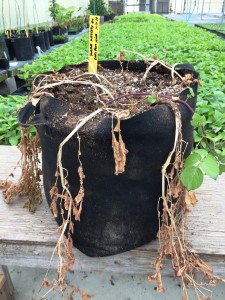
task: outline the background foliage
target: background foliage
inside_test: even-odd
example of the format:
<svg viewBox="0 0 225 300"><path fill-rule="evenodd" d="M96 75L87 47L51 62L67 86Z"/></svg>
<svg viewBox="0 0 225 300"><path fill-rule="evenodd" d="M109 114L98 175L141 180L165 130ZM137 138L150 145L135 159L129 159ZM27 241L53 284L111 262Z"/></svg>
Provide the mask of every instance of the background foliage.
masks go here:
<svg viewBox="0 0 225 300"><path fill-rule="evenodd" d="M0 96L0 144L5 145L17 145L20 138L20 130L18 124L16 111L22 106L25 101L26 97L16 96L12 96L4 97Z"/></svg>

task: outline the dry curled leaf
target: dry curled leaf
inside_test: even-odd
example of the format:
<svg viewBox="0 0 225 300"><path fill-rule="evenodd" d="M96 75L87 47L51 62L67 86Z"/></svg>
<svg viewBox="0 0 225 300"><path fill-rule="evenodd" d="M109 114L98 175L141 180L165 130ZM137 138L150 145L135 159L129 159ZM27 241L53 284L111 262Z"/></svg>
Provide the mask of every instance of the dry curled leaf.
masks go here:
<svg viewBox="0 0 225 300"><path fill-rule="evenodd" d="M121 61L125 60L125 53L122 51L120 51L117 56L117 58L120 62Z"/></svg>
<svg viewBox="0 0 225 300"><path fill-rule="evenodd" d="M81 164L78 168L78 172L80 180L80 188L77 195L76 196L74 200L73 211L73 215L75 216L75 220L80 221L80 217L82 210L82 206L84 197L84 193L83 180L85 177L82 166Z"/></svg>
<svg viewBox="0 0 225 300"><path fill-rule="evenodd" d="M67 194L69 193L65 193L64 200L64 204L65 210L69 211L67 210L69 210L70 202L73 201L72 198Z"/></svg>
<svg viewBox="0 0 225 300"><path fill-rule="evenodd" d="M58 216L57 201L59 196L58 192L58 188L55 185L51 188L50 192L51 200L52 200L50 208L52 211L54 217L56 218Z"/></svg>
<svg viewBox="0 0 225 300"><path fill-rule="evenodd" d="M153 282L157 280L157 274L152 275L148 276L148 280L149 282Z"/></svg>
<svg viewBox="0 0 225 300"><path fill-rule="evenodd" d="M114 130L112 130L112 146L114 154L115 168L115 174L117 175L124 172L125 170L126 160L126 156L128 152L128 151L125 147L120 131L120 120L119 118L117 124L115 128L116 132L118 132L119 136L118 141L115 135Z"/></svg>
<svg viewBox="0 0 225 300"><path fill-rule="evenodd" d="M192 189L191 191L186 191L185 198L185 202L187 205L191 205L195 206L198 201L196 197L195 193Z"/></svg>
<svg viewBox="0 0 225 300"><path fill-rule="evenodd" d="M182 78L182 82L184 86L189 86L193 81L193 79L192 74L184 74L186 75Z"/></svg>
<svg viewBox="0 0 225 300"><path fill-rule="evenodd" d="M75 198L75 203L73 209L73 213L75 217L75 220L80 221L80 216L82 211L82 207L84 196L84 188L81 186L77 195Z"/></svg>

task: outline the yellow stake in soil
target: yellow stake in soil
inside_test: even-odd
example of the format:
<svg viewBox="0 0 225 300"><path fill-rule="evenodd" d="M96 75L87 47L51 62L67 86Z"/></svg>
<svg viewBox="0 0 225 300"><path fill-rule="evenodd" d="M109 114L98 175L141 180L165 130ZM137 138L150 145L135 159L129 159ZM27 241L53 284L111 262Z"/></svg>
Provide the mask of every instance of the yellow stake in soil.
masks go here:
<svg viewBox="0 0 225 300"><path fill-rule="evenodd" d="M101 16L96 16L92 15L90 16L89 27L89 57L88 72L91 73L97 73L98 56L99 38L100 17Z"/></svg>

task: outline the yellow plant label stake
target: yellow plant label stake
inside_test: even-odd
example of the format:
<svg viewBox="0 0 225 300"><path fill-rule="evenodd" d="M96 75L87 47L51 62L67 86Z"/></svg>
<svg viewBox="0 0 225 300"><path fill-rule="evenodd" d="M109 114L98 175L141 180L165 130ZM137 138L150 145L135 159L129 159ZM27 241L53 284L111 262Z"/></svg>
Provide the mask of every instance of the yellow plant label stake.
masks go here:
<svg viewBox="0 0 225 300"><path fill-rule="evenodd" d="M91 73L97 73L98 56L99 38L100 17L101 16L96 16L92 15L90 16L89 29L89 57L88 72Z"/></svg>

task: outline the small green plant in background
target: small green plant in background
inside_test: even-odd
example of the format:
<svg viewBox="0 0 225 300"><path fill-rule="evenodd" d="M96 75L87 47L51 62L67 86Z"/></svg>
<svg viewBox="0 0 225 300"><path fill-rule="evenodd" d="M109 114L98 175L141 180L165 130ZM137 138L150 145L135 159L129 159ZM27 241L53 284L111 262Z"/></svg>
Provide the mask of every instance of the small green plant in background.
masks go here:
<svg viewBox="0 0 225 300"><path fill-rule="evenodd" d="M24 103L26 99L26 97L22 96L12 96L4 97L0 96L0 145L13 145L13 146L17 145L20 139L20 129L18 124L17 115L17 111ZM34 128L31 130L33 131L36 129Z"/></svg>
<svg viewBox="0 0 225 300"><path fill-rule="evenodd" d="M54 35L53 38L55 44L57 44L64 43L68 41L68 36L66 35Z"/></svg>
<svg viewBox="0 0 225 300"><path fill-rule="evenodd" d="M50 14L52 16L53 20L53 25L55 26L59 26L62 28L67 28L73 21L74 14L80 10L73 6L66 8L62 6L57 3L54 3L54 6L52 3L49 8Z"/></svg>
<svg viewBox="0 0 225 300"><path fill-rule="evenodd" d="M89 10L91 14L101 16L106 15L107 11L107 10L104 0L90 0L88 7L88 11Z"/></svg>
<svg viewBox="0 0 225 300"><path fill-rule="evenodd" d="M225 25L224 23L220 23L216 24L211 23L207 24L208 23L204 24L201 24L201 28L202 27L206 29L212 30L223 33L225 34Z"/></svg>

